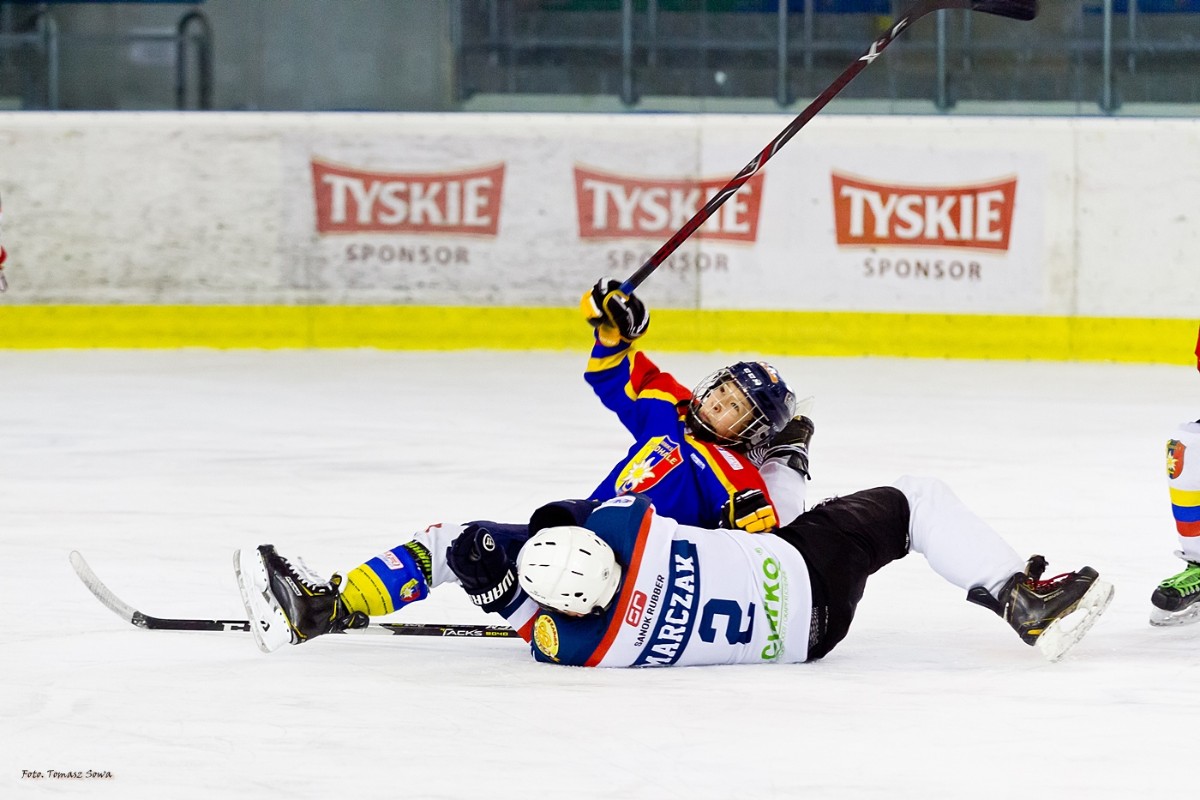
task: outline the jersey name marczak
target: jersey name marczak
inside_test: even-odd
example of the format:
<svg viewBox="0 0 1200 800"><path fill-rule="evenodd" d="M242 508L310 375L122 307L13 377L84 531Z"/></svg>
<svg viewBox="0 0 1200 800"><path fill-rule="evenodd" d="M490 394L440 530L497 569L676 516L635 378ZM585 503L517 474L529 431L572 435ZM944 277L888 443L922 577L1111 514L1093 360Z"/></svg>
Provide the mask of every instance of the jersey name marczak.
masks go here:
<svg viewBox="0 0 1200 800"><path fill-rule="evenodd" d="M652 634L645 638L640 629L634 645L642 650L633 662L634 666L654 665L669 666L676 663L683 651L683 644L690 639L695 625L700 576L698 570L696 546L692 542L677 540L671 542L669 558L670 574L664 579L656 574L655 588L662 586L665 593L662 603L651 607L647 604L649 613L643 625L658 617ZM656 613L660 607L663 613Z"/></svg>

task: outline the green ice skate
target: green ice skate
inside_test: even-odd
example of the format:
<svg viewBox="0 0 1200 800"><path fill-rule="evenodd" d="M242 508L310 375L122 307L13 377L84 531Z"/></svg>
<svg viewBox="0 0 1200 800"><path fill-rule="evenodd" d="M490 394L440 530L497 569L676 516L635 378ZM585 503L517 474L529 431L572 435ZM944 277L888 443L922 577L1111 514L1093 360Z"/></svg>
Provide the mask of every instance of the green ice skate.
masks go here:
<svg viewBox="0 0 1200 800"><path fill-rule="evenodd" d="M1156 626L1175 626L1193 623L1200 620L1200 589L1200 564L1189 560L1185 569L1181 572L1162 581L1152 594L1151 601L1154 607L1151 612L1150 623Z"/></svg>

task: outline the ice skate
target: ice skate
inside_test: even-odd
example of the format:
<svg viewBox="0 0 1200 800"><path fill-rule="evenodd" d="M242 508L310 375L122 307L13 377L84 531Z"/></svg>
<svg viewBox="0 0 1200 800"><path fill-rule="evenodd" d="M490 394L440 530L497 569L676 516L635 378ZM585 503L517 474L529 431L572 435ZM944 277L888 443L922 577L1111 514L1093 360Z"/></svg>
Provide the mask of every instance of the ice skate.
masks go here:
<svg viewBox="0 0 1200 800"><path fill-rule="evenodd" d="M268 654L287 644L300 644L323 634L364 627L369 618L361 612L350 612L344 606L339 595L341 577L335 574L329 581L317 576L300 559L290 560L280 556L272 545L264 545L254 549L234 552L234 564L240 591L251 625L251 630L260 649Z"/></svg>
<svg viewBox="0 0 1200 800"><path fill-rule="evenodd" d="M1042 581L1046 560L1036 554L1029 559L1025 572L1015 574L1000 591L999 599L993 598L982 588L971 591L969 599L991 608L1003 617L1027 644L1038 647L1049 660L1056 661L1080 641L1111 602L1114 590L1111 584L1100 580L1097 572L1089 566Z"/></svg>
<svg viewBox="0 0 1200 800"><path fill-rule="evenodd" d="M1150 617L1150 624L1156 626L1177 626L1195 623L1200 619L1200 564L1186 559L1187 565L1183 571L1162 581L1152 594L1151 601L1153 606ZM1175 554L1184 558L1181 552Z"/></svg>

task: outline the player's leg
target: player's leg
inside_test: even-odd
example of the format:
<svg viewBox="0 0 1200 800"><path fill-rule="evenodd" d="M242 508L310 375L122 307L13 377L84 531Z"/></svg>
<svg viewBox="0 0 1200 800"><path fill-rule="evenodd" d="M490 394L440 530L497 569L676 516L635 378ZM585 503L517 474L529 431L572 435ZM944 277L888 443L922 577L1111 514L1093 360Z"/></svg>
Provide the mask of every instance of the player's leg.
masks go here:
<svg viewBox="0 0 1200 800"><path fill-rule="evenodd" d="M892 484L906 496L910 510L909 525L910 549L924 556L932 569L943 578L966 591L980 586L996 598L1013 575L1023 571L1026 562L999 535L993 528L968 509L944 482L936 479L904 476Z"/></svg>
<svg viewBox="0 0 1200 800"><path fill-rule="evenodd" d="M425 598L431 588L456 579L446 564L445 554L451 543L465 529L464 525L435 524L418 533L409 541L385 551L348 572L341 592L350 608L370 616L381 616L392 613Z"/></svg>
<svg viewBox="0 0 1200 800"><path fill-rule="evenodd" d="M448 565L446 555L453 541L465 530L484 527L491 531L494 539L513 559L528 536L528 526L477 521L460 525L434 525L415 535L412 540L389 550L348 572L342 590L342 595L348 608L365 613L371 617L387 615L426 598L430 589L447 582L457 583L458 579Z"/></svg>
<svg viewBox="0 0 1200 800"><path fill-rule="evenodd" d="M968 509L942 480L905 476L893 484L902 491L909 502L911 549L924 555L935 572L966 591L969 600L990 609L1006 620L1027 644L1038 646L1049 659L1056 660L1079 641L1111 601L1112 585L1098 579L1098 573L1089 566L1045 580L1041 578L1047 562L1040 556L1033 556L1025 564L993 528Z"/></svg>
<svg viewBox="0 0 1200 800"><path fill-rule="evenodd" d="M1181 425L1174 437L1167 442L1167 472L1172 511L1176 526L1180 548L1176 554L1186 562L1185 568L1180 572L1162 581L1152 594L1151 624L1162 626L1186 624L1200 620L1200 421Z"/></svg>
<svg viewBox="0 0 1200 800"><path fill-rule="evenodd" d="M268 545L239 553L238 583L259 647L268 653L286 644L301 644L323 634L367 625L369 618L390 614L425 598L432 586L457 581L447 562L446 554L455 537L485 526L513 561L529 534L527 526L482 522L459 525L435 525L416 535L413 540L388 550L349 571L344 578L336 573L328 581L310 570L300 558L285 558Z"/></svg>
<svg viewBox="0 0 1200 800"><path fill-rule="evenodd" d="M857 492L822 502L779 530L777 534L799 550L809 568L813 599L813 618L808 658L812 660L823 657L846 636L869 576L890 562L903 557L908 551L908 528L909 512L906 499L900 491L890 486Z"/></svg>

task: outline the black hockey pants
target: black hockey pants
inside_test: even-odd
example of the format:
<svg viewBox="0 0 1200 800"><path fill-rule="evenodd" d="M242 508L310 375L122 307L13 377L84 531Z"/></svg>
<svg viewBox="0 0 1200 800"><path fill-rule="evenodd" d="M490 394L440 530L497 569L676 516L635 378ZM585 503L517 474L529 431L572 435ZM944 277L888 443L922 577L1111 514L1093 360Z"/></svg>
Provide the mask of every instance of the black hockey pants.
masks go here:
<svg viewBox="0 0 1200 800"><path fill-rule="evenodd" d="M775 533L798 549L808 565L812 585L813 614L810 632L808 660L818 659L830 652L847 634L857 606L863 595L867 578L885 565L906 555L909 548L909 504L904 494L894 487L879 487L824 501Z"/></svg>

